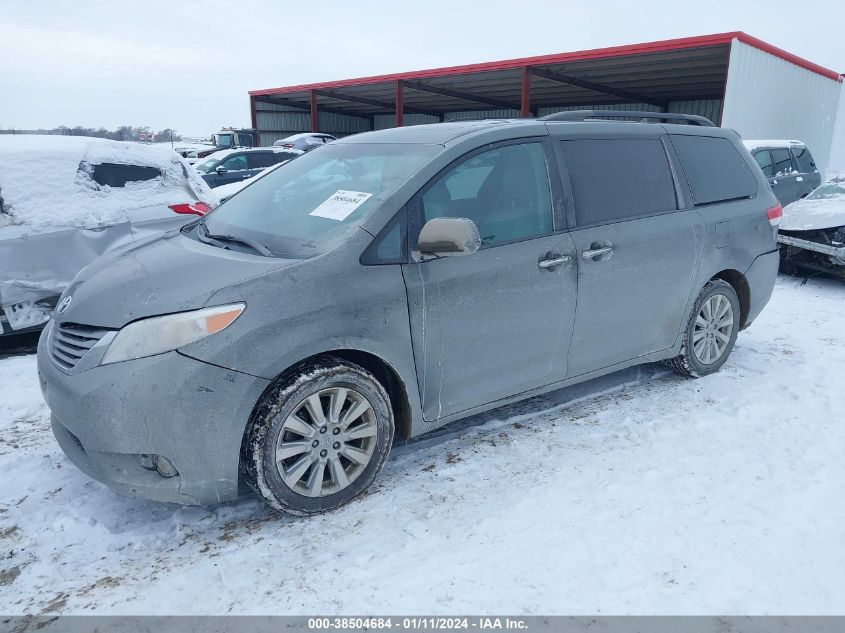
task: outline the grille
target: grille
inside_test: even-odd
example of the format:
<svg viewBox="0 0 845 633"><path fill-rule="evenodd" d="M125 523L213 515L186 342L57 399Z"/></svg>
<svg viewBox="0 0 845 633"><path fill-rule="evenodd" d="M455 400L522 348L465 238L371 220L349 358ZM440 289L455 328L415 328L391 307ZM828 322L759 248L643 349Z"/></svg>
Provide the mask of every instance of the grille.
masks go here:
<svg viewBox="0 0 845 633"><path fill-rule="evenodd" d="M70 323L54 323L50 333L49 347L51 356L57 364L66 369L73 369L80 360L103 336L107 334L110 330L89 326Z"/></svg>

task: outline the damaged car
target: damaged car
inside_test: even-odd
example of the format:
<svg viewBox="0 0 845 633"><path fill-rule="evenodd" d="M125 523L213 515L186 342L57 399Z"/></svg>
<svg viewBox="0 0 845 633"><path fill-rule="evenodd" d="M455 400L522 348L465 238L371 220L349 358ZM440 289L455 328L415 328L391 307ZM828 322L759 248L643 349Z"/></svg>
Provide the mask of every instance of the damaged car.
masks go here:
<svg viewBox="0 0 845 633"><path fill-rule="evenodd" d="M785 209L778 236L781 259L781 269L786 272L794 273L801 269L830 273L845 278L845 178L837 178L814 190L804 198L789 205Z"/></svg>
<svg viewBox="0 0 845 633"><path fill-rule="evenodd" d="M112 247L181 225L206 213L217 204L217 199L193 168L169 148L83 137L24 135L0 135L0 337L41 329L55 307L58 298L79 271Z"/></svg>

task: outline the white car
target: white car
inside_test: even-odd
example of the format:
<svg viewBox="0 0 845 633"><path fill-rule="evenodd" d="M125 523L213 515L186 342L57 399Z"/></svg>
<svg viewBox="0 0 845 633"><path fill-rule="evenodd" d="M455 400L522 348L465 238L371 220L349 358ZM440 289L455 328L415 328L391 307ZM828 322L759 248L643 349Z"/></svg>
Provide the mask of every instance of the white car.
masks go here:
<svg viewBox="0 0 845 633"><path fill-rule="evenodd" d="M0 140L0 336L38 329L47 321L56 302L78 271L112 247L181 225L209 211L219 202L196 171L169 147L82 137L38 135L1 135Z"/></svg>
<svg viewBox="0 0 845 633"><path fill-rule="evenodd" d="M296 134L277 140L272 144L276 147L282 147L288 149L297 149L303 151L309 151L318 147L336 140L334 136L329 134L309 132Z"/></svg>
<svg viewBox="0 0 845 633"><path fill-rule="evenodd" d="M778 241L780 245L782 268L789 271L801 268L826 272L845 277L845 178L837 178L817 188L804 198L786 206L783 211L783 217L779 228Z"/></svg>

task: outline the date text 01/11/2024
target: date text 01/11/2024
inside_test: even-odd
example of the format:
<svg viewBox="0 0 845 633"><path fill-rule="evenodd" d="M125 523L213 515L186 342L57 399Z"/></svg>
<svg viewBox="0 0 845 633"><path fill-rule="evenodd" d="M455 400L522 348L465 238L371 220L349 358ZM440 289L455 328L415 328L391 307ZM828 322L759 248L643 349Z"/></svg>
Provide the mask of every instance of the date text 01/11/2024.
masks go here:
<svg viewBox="0 0 845 633"><path fill-rule="evenodd" d="M527 630L527 624L524 619L504 617L480 617L476 618L458 617L408 617L397 619L386 617L345 617L343 618L309 618L308 625L309 630L388 630L392 629L405 630L501 630Z"/></svg>

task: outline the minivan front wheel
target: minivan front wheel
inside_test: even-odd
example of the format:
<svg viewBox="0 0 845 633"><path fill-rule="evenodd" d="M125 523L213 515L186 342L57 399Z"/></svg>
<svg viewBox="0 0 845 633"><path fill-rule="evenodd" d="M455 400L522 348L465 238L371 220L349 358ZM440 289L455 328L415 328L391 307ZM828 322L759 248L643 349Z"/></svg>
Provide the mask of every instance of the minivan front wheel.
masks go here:
<svg viewBox="0 0 845 633"><path fill-rule="evenodd" d="M709 282L700 293L695 303L684 334L684 339L680 355L667 362L679 374L691 377L700 377L716 372L723 366L734 347L740 324L740 308L737 294L729 283L717 279Z"/></svg>
<svg viewBox="0 0 845 633"><path fill-rule="evenodd" d="M334 509L356 498L372 483L388 456L394 433L394 422L388 394L374 376L363 368L340 359L326 358L309 364L281 380L263 396L252 416L244 440L242 461L246 482L270 505L280 510L299 515L314 514Z"/></svg>

